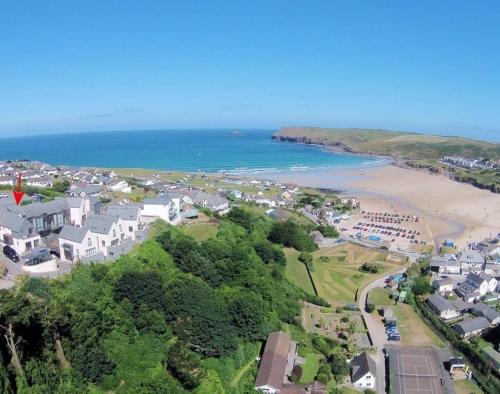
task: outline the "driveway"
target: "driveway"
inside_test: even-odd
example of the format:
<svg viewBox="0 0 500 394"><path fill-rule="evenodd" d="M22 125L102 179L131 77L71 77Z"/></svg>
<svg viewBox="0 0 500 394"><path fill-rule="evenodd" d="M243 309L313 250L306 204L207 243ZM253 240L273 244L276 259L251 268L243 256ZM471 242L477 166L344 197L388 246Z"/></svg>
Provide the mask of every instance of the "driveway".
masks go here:
<svg viewBox="0 0 500 394"><path fill-rule="evenodd" d="M384 287L386 277L382 277L372 282L363 289L358 299L358 306L360 309L366 324L373 346L377 350L374 358L376 363L377 393L386 393L385 383L386 381L385 372L385 359L383 350L389 342L385 333L384 325L378 321L369 313L365 311L365 307L368 295L371 290L377 287ZM392 275L406 271L406 267L393 273Z"/></svg>

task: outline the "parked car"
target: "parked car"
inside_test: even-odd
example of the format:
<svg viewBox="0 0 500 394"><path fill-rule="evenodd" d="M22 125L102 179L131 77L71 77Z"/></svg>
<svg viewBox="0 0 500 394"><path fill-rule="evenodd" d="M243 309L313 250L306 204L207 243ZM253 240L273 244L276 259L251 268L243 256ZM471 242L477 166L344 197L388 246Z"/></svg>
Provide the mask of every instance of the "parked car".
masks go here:
<svg viewBox="0 0 500 394"><path fill-rule="evenodd" d="M11 246L7 245L3 247L3 254L12 261L15 262L19 262L19 257L17 253Z"/></svg>
<svg viewBox="0 0 500 394"><path fill-rule="evenodd" d="M391 341L400 341L400 335L398 334L392 334L394 335L389 335L388 339Z"/></svg>

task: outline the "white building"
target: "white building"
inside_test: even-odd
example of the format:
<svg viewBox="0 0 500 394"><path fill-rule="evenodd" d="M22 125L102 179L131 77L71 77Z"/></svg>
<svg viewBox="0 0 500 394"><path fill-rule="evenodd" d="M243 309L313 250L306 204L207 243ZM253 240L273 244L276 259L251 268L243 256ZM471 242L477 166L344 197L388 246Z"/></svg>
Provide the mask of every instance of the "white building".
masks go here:
<svg viewBox="0 0 500 394"><path fill-rule="evenodd" d="M452 279L450 278L440 278L442 279L437 279L433 281L432 285L435 290L440 294L452 292L454 288L454 283Z"/></svg>
<svg viewBox="0 0 500 394"><path fill-rule="evenodd" d="M354 386L360 389L376 389L376 365L374 360L365 352L364 352L354 358L351 362L351 379Z"/></svg>
<svg viewBox="0 0 500 394"><path fill-rule="evenodd" d="M142 223L141 210L139 206L133 205L110 205L107 209L107 215L117 217L121 219L123 226L123 231L126 237L131 239L135 241L137 232L143 229Z"/></svg>
<svg viewBox="0 0 500 394"><path fill-rule="evenodd" d="M53 183L50 177L34 177L26 180L26 185L34 187L45 188L54 186L53 185Z"/></svg>
<svg viewBox="0 0 500 394"><path fill-rule="evenodd" d="M126 181L121 179L117 179L110 181L107 186L107 187L110 191L117 192L130 193L132 189Z"/></svg>
<svg viewBox="0 0 500 394"><path fill-rule="evenodd" d="M174 225L180 223L181 219L180 211L178 201L177 203L171 199L166 197L162 197L158 198L148 198L144 199L141 215L143 217L159 218L165 220L166 222Z"/></svg>
<svg viewBox="0 0 500 394"><path fill-rule="evenodd" d="M65 225L59 235L59 240L60 256L62 261L76 262L82 260L89 260L94 256L101 255L105 258L113 254L111 250L128 240L132 241L129 230L122 219L118 216L102 215L93 215L87 217L82 227L78 227L70 225Z"/></svg>

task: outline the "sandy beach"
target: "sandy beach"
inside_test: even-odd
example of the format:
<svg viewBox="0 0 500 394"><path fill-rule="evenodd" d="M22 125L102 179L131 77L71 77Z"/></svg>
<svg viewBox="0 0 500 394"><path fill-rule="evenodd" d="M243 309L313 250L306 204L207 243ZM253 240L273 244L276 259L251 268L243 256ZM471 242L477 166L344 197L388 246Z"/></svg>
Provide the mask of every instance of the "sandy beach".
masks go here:
<svg viewBox="0 0 500 394"><path fill-rule="evenodd" d="M480 241L487 237L500 233L500 195L465 184L456 182L442 176L430 174L425 172L388 165L380 167L364 169L326 170L311 172L276 174L273 178L306 186L321 187L342 190L358 198L361 203L361 209L369 211L405 212L424 217L429 236L438 244L449 237L454 240L458 248L463 248L467 243Z"/></svg>

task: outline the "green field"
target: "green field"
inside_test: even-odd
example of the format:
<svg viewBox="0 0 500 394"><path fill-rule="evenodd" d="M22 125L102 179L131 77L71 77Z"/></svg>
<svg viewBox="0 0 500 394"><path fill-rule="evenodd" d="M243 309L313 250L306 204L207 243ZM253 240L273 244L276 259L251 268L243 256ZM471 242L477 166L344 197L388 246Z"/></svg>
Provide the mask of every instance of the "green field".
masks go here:
<svg viewBox="0 0 500 394"><path fill-rule="evenodd" d="M299 252L292 248L285 248L284 252L287 259L286 275L289 280L297 285L305 291L311 294L315 294L305 266L303 263L298 260Z"/></svg>
<svg viewBox="0 0 500 394"><path fill-rule="evenodd" d="M390 293L388 290L381 288L375 288L369 292L369 297L368 295L369 303L370 303L374 304L377 308L380 306L394 305L394 300L390 299L389 297Z"/></svg>
<svg viewBox="0 0 500 394"><path fill-rule="evenodd" d="M306 127L282 128L274 134L275 138L280 138L302 142L335 146L339 148L358 153L365 153L387 155L394 157L420 160L425 159L439 159L445 156L459 155L465 157L487 157L495 160L500 158L500 144L496 144L459 137L450 137L420 134L396 131L365 129L338 129Z"/></svg>
<svg viewBox="0 0 500 394"><path fill-rule="evenodd" d="M217 223L205 222L200 223L195 223L184 226L184 231L189 235L193 237L196 241L200 242L212 237L215 237L217 233L218 227Z"/></svg>
<svg viewBox="0 0 500 394"><path fill-rule="evenodd" d="M302 376L300 380L300 384L305 384L312 383L319 369L320 365L320 360L324 357L320 354L312 353L306 356L305 362L302 366Z"/></svg>
<svg viewBox="0 0 500 394"><path fill-rule="evenodd" d="M356 291L360 290L370 282L391 272L398 270L402 265L392 262L385 262L386 254L373 249L365 248L348 243L334 248L328 248L322 249L313 253L314 259L313 265L314 269L311 273L319 295L332 304L342 305L348 303L355 303ZM374 263L380 266L379 272L375 274L360 272L359 268L364 262ZM322 261L319 257L328 257L328 261Z"/></svg>
<svg viewBox="0 0 500 394"><path fill-rule="evenodd" d="M437 335L417 314L410 305L404 304L398 304L393 308L398 321L398 328L400 332L403 345L416 346L428 346L435 345L440 347L445 345L441 339Z"/></svg>

